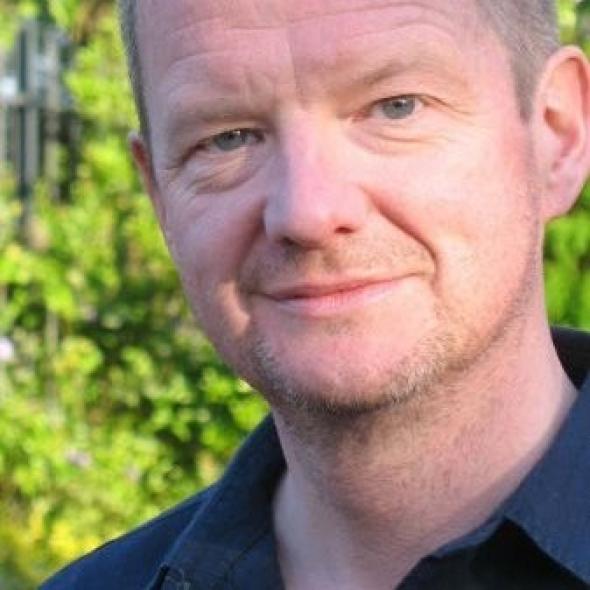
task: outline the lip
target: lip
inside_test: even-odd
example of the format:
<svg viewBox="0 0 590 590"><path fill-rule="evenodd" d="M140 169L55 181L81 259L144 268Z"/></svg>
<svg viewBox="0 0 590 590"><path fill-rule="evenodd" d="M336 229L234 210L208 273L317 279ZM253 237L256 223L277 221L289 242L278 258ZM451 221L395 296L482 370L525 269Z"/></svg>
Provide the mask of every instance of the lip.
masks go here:
<svg viewBox="0 0 590 590"><path fill-rule="evenodd" d="M397 278L350 280L325 284L319 283L303 283L273 290L264 294L265 298L269 299L285 311L292 314L317 318L339 315L370 305L391 294L406 277Z"/></svg>

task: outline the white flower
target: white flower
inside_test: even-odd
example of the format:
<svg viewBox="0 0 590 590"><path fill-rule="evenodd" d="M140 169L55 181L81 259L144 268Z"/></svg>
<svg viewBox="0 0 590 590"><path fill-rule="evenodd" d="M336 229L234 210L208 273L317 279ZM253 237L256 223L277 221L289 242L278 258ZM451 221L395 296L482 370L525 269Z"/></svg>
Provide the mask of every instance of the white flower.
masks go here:
<svg viewBox="0 0 590 590"><path fill-rule="evenodd" d="M92 464L92 457L87 453L83 451L76 449L69 449L65 455L66 460L72 465L79 468L84 469L89 468Z"/></svg>
<svg viewBox="0 0 590 590"><path fill-rule="evenodd" d="M0 363L8 363L14 360L15 356L15 348L13 343L10 339L6 337L0 336Z"/></svg>

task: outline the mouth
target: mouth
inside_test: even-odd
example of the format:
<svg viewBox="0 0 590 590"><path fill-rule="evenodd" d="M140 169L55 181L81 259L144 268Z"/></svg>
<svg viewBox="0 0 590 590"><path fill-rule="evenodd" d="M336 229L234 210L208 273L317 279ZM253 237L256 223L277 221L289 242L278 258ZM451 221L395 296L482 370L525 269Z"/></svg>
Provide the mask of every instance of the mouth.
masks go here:
<svg viewBox="0 0 590 590"><path fill-rule="evenodd" d="M283 311L294 315L318 318L340 315L371 305L388 296L398 287L405 277L396 278L346 281L326 284L316 283L304 283L274 290L264 293L263 296L275 304Z"/></svg>

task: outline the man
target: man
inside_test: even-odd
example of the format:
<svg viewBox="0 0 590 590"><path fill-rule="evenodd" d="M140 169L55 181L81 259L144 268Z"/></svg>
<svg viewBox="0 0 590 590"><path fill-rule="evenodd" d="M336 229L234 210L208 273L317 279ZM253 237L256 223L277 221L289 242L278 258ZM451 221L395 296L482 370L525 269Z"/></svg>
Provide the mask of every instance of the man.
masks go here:
<svg viewBox="0 0 590 590"><path fill-rule="evenodd" d="M557 352L546 319L542 274L543 225L569 210L581 189L590 165L590 69L580 49L557 47L554 7L549 0L146 0L121 0L123 23L143 129L130 144L195 314L224 359L269 400L273 414L248 441L219 484L127 536L104 547L58 574L43 588L368 590L403 589L577 589L590 587L590 500L588 496L590 393L583 384L590 359L590 343L580 334L557 332Z"/></svg>

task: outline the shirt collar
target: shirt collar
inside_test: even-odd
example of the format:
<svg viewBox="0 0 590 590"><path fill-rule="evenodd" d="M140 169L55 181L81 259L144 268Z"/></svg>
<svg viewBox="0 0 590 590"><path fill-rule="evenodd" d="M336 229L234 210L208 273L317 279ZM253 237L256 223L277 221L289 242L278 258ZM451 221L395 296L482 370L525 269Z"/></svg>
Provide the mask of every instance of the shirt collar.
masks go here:
<svg viewBox="0 0 590 590"><path fill-rule="evenodd" d="M547 453L527 476L519 488L498 509L487 522L471 533L446 545L433 555L442 558L449 554L478 545L486 541L508 520L518 526L544 553L586 583L590 583L590 491L590 374L590 335L572 329L558 328L552 331L555 345L562 364L579 393L565 421Z"/></svg>
<svg viewBox="0 0 590 590"><path fill-rule="evenodd" d="M582 386L572 409L550 449L527 477L506 506L505 516L521 528L543 551L586 583L590 583L590 468L590 377Z"/></svg>
<svg viewBox="0 0 590 590"><path fill-rule="evenodd" d="M269 415L247 440L231 462L224 475L213 487L206 491L202 502L190 523L169 552L165 565L161 569L158 581L168 580L187 590L194 588L205 590L220 588L240 558L268 534L272 534L272 495L285 466L284 459L273 421ZM280 580L278 563L274 563L276 575ZM155 583L149 588L160 588L160 583Z"/></svg>
<svg viewBox="0 0 590 590"><path fill-rule="evenodd" d="M505 517L515 523L548 555L586 582L590 583L590 482L590 442L588 430L590 422L590 377L582 384L590 365L590 336L568 330L555 330L553 335L561 361L580 392L574 405L552 446L515 493L482 529L481 536L475 530L467 538L483 540ZM194 587L190 582L198 583L199 590L208 590L220 587L238 560L259 541L272 532L272 494L286 466L272 418L268 417L246 442L237 454L220 481L206 492L202 503L191 521L170 552L159 578L183 583L187 590ZM280 580L279 567L273 555L276 580Z"/></svg>

